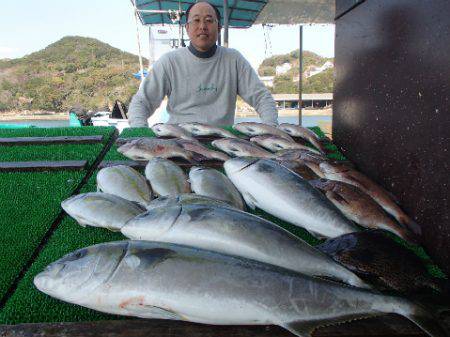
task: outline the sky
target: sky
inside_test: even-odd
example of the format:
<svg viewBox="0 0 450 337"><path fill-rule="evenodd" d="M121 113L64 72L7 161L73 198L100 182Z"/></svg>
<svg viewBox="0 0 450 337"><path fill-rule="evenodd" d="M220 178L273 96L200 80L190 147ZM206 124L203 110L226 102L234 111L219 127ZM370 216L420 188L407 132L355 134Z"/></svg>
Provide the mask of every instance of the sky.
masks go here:
<svg viewBox="0 0 450 337"><path fill-rule="evenodd" d="M65 36L82 36L95 38L107 43L114 47L138 55L136 24L131 0L79 0L75 1L53 0L21 0L19 1L3 1L1 5L2 20L0 20L0 58L18 58L42 49ZM299 48L299 29L297 25L286 25L264 28L260 25L256 25L248 29L231 29L229 35L229 47L237 49L246 57L255 69L259 66L263 59L273 55L284 54ZM329 57L334 57L334 25L306 25L303 29L303 49L312 51L322 56ZM141 41L143 57L149 57L148 29L139 23L138 29ZM158 50L156 57L170 49L157 42ZM176 35L177 29L167 26L165 28Z"/></svg>

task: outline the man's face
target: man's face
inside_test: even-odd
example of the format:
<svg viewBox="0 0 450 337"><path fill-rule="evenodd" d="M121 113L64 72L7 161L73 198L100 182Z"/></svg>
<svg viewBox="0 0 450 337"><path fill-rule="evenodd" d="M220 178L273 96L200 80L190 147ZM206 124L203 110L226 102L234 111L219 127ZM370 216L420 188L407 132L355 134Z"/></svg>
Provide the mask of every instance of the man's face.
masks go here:
<svg viewBox="0 0 450 337"><path fill-rule="evenodd" d="M215 10L207 3L199 2L191 8L186 26L187 33L193 46L200 51L207 51L216 43L220 30Z"/></svg>

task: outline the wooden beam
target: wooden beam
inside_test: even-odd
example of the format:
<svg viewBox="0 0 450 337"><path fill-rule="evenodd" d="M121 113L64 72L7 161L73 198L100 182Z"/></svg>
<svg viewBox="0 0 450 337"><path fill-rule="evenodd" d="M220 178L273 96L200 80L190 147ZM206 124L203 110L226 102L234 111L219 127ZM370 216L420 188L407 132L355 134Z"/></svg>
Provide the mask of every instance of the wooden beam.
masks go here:
<svg viewBox="0 0 450 337"><path fill-rule="evenodd" d="M206 325L179 321L135 319L136 320L124 320L64 323L43 323L8 325L0 325L0 332L2 337L16 336L39 337L57 337L61 336L72 337L126 337L130 336L137 337L265 337L293 337L294 335L279 326L222 326ZM424 337L428 336L405 318L395 315L386 315L378 317L358 320L337 325L322 327L313 332L313 337ZM450 315L446 316L441 322L449 328Z"/></svg>
<svg viewBox="0 0 450 337"><path fill-rule="evenodd" d="M167 158L182 168L188 169L194 166L200 166L212 168L223 168L223 162L216 160L207 160L195 163L188 162L182 158ZM147 165L148 161L121 160L113 160L109 161L102 161L97 168L101 169L102 168L120 165L124 165L129 166L135 168L143 168Z"/></svg>
<svg viewBox="0 0 450 337"><path fill-rule="evenodd" d="M66 136L44 137L18 137L4 138L0 138L0 145L6 146L21 145L36 145L49 144L47 145L56 144L89 144L102 142L103 136L100 135L96 136Z"/></svg>
<svg viewBox="0 0 450 337"><path fill-rule="evenodd" d="M87 165L87 160L80 160L78 161L40 161L18 162L0 162L0 172L6 172L25 171L29 172L38 171L44 171L67 170L84 170Z"/></svg>

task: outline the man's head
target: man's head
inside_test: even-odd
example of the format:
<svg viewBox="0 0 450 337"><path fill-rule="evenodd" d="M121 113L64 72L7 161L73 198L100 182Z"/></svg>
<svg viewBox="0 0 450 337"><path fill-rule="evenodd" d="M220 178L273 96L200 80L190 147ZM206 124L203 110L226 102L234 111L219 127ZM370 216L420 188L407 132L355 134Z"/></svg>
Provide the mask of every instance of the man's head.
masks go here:
<svg viewBox="0 0 450 337"><path fill-rule="evenodd" d="M220 13L215 7L207 2L197 2L189 7L186 13L186 30L192 44L198 51L207 51L216 43L220 29Z"/></svg>

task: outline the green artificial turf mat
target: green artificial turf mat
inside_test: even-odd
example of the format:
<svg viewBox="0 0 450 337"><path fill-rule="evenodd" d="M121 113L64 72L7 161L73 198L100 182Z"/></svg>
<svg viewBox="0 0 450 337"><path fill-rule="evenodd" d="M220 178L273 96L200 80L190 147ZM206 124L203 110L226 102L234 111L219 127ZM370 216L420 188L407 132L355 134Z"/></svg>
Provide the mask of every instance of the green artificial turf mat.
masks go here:
<svg viewBox="0 0 450 337"><path fill-rule="evenodd" d="M87 171L77 171L25 172L0 172L0 182L3 192L0 198L0 229L3 234L0 238L0 245L3 255L0 264L0 298L4 297L20 272L28 262L56 218L61 209L60 205L61 201L70 196L85 176ZM4 130L0 133L0 137L61 136L84 135L104 135L102 143L80 145L68 144L40 146L0 146L0 160L12 161L63 160L87 160L92 164L115 131L112 127L101 128L85 128L25 129Z"/></svg>
<svg viewBox="0 0 450 337"><path fill-rule="evenodd" d="M50 173L46 172L34 173L0 173L0 183L2 187L0 225L1 232L0 243L2 258L0 262L0 298L4 296L17 275L29 259L56 217L60 210L60 201L69 196L84 176L86 171L56 171Z"/></svg>
<svg viewBox="0 0 450 337"><path fill-rule="evenodd" d="M86 227L82 227L74 220L68 216L66 216L51 237L31 267L20 282L15 292L0 312L0 324L15 324L22 323L87 321L109 319L117 319L118 317L101 313L75 305L70 304L60 301L40 292L34 287L33 280L34 276L43 270L49 264L59 259L65 255L80 248L104 242L122 240L126 238L120 233L115 233L102 228ZM87 184L82 188L80 193L95 191L96 189L95 181L96 173L94 173Z"/></svg>
<svg viewBox="0 0 450 337"><path fill-rule="evenodd" d="M10 129L0 130L0 137L28 137L61 136L78 136L103 135L103 142L92 144L64 144L42 145L26 145L0 146L0 161L12 161L16 162L21 161L51 161L74 160L87 160L90 165L92 163L108 141L115 129L111 127L81 127L77 128L50 128Z"/></svg>

